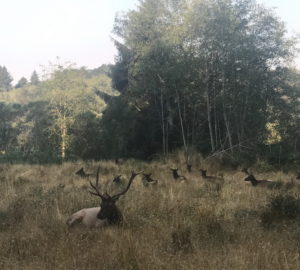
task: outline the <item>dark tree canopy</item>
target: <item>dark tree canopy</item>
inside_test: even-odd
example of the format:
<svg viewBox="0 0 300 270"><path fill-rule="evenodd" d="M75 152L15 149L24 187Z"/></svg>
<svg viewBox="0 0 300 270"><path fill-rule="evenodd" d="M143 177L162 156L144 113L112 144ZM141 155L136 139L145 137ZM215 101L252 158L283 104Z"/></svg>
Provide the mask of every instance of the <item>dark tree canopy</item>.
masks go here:
<svg viewBox="0 0 300 270"><path fill-rule="evenodd" d="M295 72L288 68L295 51L295 40L286 37L286 27L273 12L251 0L194 0L190 1L147 0L141 1L138 8L116 19L114 32L122 42L116 42L118 53L112 75L113 85L122 93L121 97L129 108L138 112L135 118L135 128L131 129L130 137L136 138L135 144L131 144L130 140L125 140L122 149L129 149L127 155L142 154L138 141L146 139L144 156L159 152L166 153L182 146L187 153L189 148L195 148L203 153L212 154L217 152L236 151L243 154L248 149L257 149L257 147L284 143L284 131L278 141L271 138L270 127L273 135L280 133L279 127L288 125L281 116L284 111L288 111L299 120L299 116L294 110L299 104L299 84L289 84L289 75ZM127 116L119 116L119 131L127 120ZM112 144L120 149L120 140L116 135L115 144L112 137ZM294 145L299 145L299 135L292 140ZM293 121L293 125L296 130L298 121ZM104 118L113 116L108 113ZM115 103L111 106L116 106L121 103ZM151 153L146 149L153 149Z"/></svg>
<svg viewBox="0 0 300 270"><path fill-rule="evenodd" d="M28 82L26 78L24 77L22 77L15 86L15 88L21 88L28 84Z"/></svg>
<svg viewBox="0 0 300 270"><path fill-rule="evenodd" d="M206 157L218 156L222 162L234 164L248 163L263 160L277 166L300 163L300 73L291 64L296 51L296 39L286 36L285 25L273 11L259 4L254 0L142 0L136 9L117 17L114 24L115 44L118 52L114 65L103 65L95 69L77 68L73 66L51 65L47 79L40 81L34 70L28 85L24 79L19 81L17 88L9 92L11 79L5 67L1 67L2 78L6 77L6 86L1 88L0 101L6 101L1 106L0 152L5 154L0 157L10 161L16 159L56 161L80 159L133 158L150 159L158 154L167 155L179 149L184 151L187 165L191 151L200 153Z"/></svg>
<svg viewBox="0 0 300 270"><path fill-rule="evenodd" d="M36 85L39 84L40 80L39 81L39 77L36 71L33 71L33 72L30 78L30 82L32 85Z"/></svg>
<svg viewBox="0 0 300 270"><path fill-rule="evenodd" d="M3 91L7 91L11 89L12 88L11 83L14 80L8 72L5 66L0 66L0 92Z"/></svg>

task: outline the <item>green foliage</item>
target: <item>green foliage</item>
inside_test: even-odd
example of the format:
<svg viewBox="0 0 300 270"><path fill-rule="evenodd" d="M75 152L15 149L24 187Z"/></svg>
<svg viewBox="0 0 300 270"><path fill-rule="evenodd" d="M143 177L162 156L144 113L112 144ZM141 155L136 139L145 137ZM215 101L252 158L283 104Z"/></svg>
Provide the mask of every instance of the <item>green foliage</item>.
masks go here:
<svg viewBox="0 0 300 270"><path fill-rule="evenodd" d="M59 147L61 155L61 159L64 160L70 145L71 139L70 128L74 123L77 116L85 112L92 112L96 117L100 117L105 107L105 103L96 93L96 89L102 90L103 86L107 92L108 84L107 80L103 82L103 79L107 78L103 75L97 80L90 79L86 82L85 75L85 71L68 68L63 68L59 66L51 75L51 80L49 80L43 84L46 99L49 103L49 108L53 121L51 128L50 127L51 132L59 138Z"/></svg>
<svg viewBox="0 0 300 270"><path fill-rule="evenodd" d="M19 162L24 161L34 163L60 162L63 154L66 159L87 158L100 158L98 149L99 145L100 131L99 122L106 104L103 99L117 94L111 87L111 79L104 73L109 71L107 67L105 71L100 68L94 72L83 69L68 68L54 66L56 67L51 67L52 73L49 75L47 80L37 83L25 84L21 83L17 88L1 95L0 99L9 102L13 101L21 104L10 105L6 103L0 103L0 116L1 120L0 127L0 134L1 138L0 143L0 162Z"/></svg>
<svg viewBox="0 0 300 270"><path fill-rule="evenodd" d="M271 123L277 123L277 137L285 148L292 142L285 139L291 129L293 136L292 143L295 147L290 155L294 157L299 150L297 145L300 137L297 133L299 129L299 79L294 70L286 68L295 51L295 40L285 37L285 26L270 10L258 5L253 1L234 1L230 0L206 1L185 1L147 0L141 2L138 9L116 18L114 32L123 40L123 44L116 42L118 53L117 61L112 70L113 85L120 91L129 104L136 106L139 111L135 120L136 126L132 131L132 137L145 132L145 126L152 126L152 136L148 142L157 141L156 147L149 146L153 151L146 155L153 154L158 150L165 154L179 147L183 147L186 151L191 147L205 154L212 152L229 152L241 155L246 151L252 160L257 158L246 149L257 150L258 146L264 145L268 136L267 126ZM144 122L143 126L138 125L140 120Z"/></svg>
<svg viewBox="0 0 300 270"><path fill-rule="evenodd" d="M70 133L72 137L70 144L70 155L73 157L79 157L84 160L99 159L103 158L106 156L100 149L102 150L102 128L99 117L97 117L91 112L87 111L76 116L76 118L74 122L70 128Z"/></svg>
<svg viewBox="0 0 300 270"><path fill-rule="evenodd" d="M33 71L33 72L30 78L30 83L33 85L38 85L40 82L39 77L36 71Z"/></svg>
<svg viewBox="0 0 300 270"><path fill-rule="evenodd" d="M15 88L21 88L25 86L27 83L28 85L28 82L26 78L24 77L22 77L15 86Z"/></svg>

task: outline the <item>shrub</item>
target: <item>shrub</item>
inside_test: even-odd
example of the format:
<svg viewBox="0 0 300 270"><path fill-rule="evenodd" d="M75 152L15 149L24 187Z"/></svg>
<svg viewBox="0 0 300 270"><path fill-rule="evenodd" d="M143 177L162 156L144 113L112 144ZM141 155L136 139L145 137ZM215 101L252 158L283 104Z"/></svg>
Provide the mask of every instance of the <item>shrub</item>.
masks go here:
<svg viewBox="0 0 300 270"><path fill-rule="evenodd" d="M281 194L274 197L271 197L264 212L261 215L261 220L264 225L269 225L274 222L278 222L297 218L300 214L300 198L289 195L283 195Z"/></svg>

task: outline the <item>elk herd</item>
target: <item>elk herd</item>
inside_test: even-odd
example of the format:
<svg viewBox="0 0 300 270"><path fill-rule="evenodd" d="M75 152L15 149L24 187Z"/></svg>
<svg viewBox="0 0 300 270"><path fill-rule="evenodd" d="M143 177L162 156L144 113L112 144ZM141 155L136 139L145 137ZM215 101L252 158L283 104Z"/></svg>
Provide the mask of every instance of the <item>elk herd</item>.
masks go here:
<svg viewBox="0 0 300 270"><path fill-rule="evenodd" d="M160 181L152 178L152 173L136 172L132 171L126 187L120 192L114 195L111 195L106 192L102 193L99 189L99 181L100 167L98 167L96 174L92 173L86 173L83 168L82 168L75 173L78 177L84 178L97 177L94 185L89 179L90 188L89 193L100 198L100 207L85 208L78 211L70 216L67 221L67 225L71 226L76 223L81 223L89 228L102 226L105 225L117 225L121 224L123 220L123 216L116 204L119 199L122 195L125 195L130 188L134 179L139 175L142 175L141 181L145 187L156 186ZM246 175L244 181L250 182L253 187L260 186L267 186L275 182L271 180L259 180L252 174L250 174L247 168L244 168L240 171ZM220 181L224 182L224 175L218 176L207 175L207 171L199 168L199 173L204 181L213 182ZM187 182L188 179L185 176L178 173L178 168L169 168L174 181ZM123 175L116 175L111 182L117 185L123 184L124 180L120 177ZM192 165L187 163L186 168L188 173L192 173ZM300 173L297 172L296 179L300 180ZM117 160L119 161L115 163L119 165L121 161Z"/></svg>

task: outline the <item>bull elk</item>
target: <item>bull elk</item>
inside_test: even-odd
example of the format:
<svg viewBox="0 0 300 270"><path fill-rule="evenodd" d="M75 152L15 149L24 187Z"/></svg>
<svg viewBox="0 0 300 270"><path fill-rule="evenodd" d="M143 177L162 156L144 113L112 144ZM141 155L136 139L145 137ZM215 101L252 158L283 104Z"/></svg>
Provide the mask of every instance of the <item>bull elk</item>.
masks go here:
<svg viewBox="0 0 300 270"><path fill-rule="evenodd" d="M91 181L90 184L92 188L92 191L88 191L93 195L97 196L101 199L100 206L101 207L97 207L82 209L75 213L67 220L67 225L71 226L76 222L80 222L89 228L94 227L98 227L103 225L106 223L110 225L118 225L123 221L123 217L121 212L116 205L116 203L120 197L126 193L129 189L135 177L141 173L135 173L133 170L127 186L122 192L121 192L112 196L107 193L102 194L98 189L99 175L99 167L96 176L96 181L95 186Z"/></svg>

